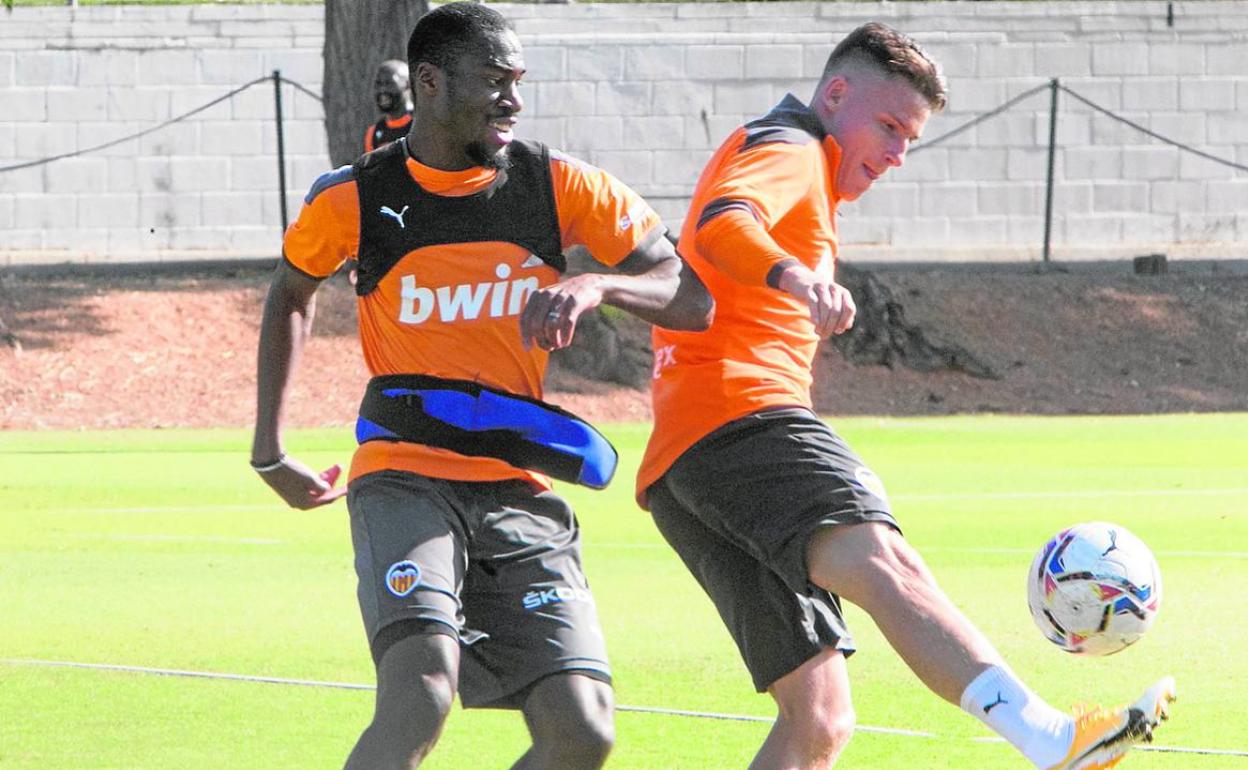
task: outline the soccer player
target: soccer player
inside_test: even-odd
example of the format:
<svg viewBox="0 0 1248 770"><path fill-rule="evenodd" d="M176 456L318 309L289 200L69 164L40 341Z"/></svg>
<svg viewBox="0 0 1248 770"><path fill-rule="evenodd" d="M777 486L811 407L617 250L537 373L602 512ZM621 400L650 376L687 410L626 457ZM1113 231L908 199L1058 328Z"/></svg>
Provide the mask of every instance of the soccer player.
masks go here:
<svg viewBox="0 0 1248 770"><path fill-rule="evenodd" d="M252 466L288 504L302 509L322 505L342 496L337 465L319 474L282 451L282 412L300 348L309 334L316 287L351 255L359 255L358 310L361 344L372 377L362 400L347 495L362 615L377 670L375 713L346 761L348 770L416 768L434 745L456 694L465 706L520 709L533 744L515 766L526 770L599 768L613 743L613 700L604 642L581 563L579 529L571 507L551 491L550 476L602 487L614 471L614 449L586 423L540 401L549 351L568 345L581 315L604 302L666 327L706 329L713 307L707 290L676 254L652 208L609 174L541 145L513 137L525 67L519 40L504 17L485 5L457 1L423 15L410 36L408 51L417 108L409 135L316 180L290 230L266 300L259 346L258 407ZM615 272L562 277L564 248L580 243Z"/></svg>
<svg viewBox="0 0 1248 770"><path fill-rule="evenodd" d="M379 67L374 80L374 101L382 114L379 120L367 130L364 139L364 152L368 152L406 136L412 123L413 100L409 80L409 66L405 62L393 59L384 61Z"/></svg>
<svg viewBox="0 0 1248 770"><path fill-rule="evenodd" d="M933 111L946 103L945 85L936 65L912 40L884 25L872 22L853 31L833 51L808 105L789 95L765 116L739 127L718 149L700 177L679 241L680 251L702 278L717 303L711 330L698 334L655 329L654 429L639 473L638 493L660 530L715 604L746 662L758 692L767 691L778 704L778 718L750 768L830 768L851 736L854 720L846 659L855 649L842 617L840 597L863 607L923 684L999 732L1038 768L1101 768L1115 764L1132 745L1149 737L1173 698L1173 679L1160 680L1129 708L1066 714L1048 705L1020 681L988 641L944 594L916 551L903 539L880 480L811 409L812 361L819 338L847 331L855 319L854 299L835 279L837 205L861 197L889 168L899 167Z"/></svg>

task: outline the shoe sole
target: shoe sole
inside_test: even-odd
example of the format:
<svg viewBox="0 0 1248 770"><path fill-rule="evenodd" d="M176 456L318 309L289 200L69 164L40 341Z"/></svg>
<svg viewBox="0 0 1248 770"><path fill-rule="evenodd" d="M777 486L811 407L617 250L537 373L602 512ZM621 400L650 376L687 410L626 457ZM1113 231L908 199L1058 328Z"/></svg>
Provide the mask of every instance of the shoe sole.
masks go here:
<svg viewBox="0 0 1248 770"><path fill-rule="evenodd" d="M1128 709L1127 722L1122 729L1096 747L1089 750L1082 759L1069 766L1070 770L1106 770L1118 764L1132 747L1141 742L1152 742L1154 729L1162 722L1169 719L1170 704L1177 700L1174 677L1166 677L1151 687Z"/></svg>
<svg viewBox="0 0 1248 770"><path fill-rule="evenodd" d="M1152 687L1130 708L1127 730L1128 736L1136 741L1142 740L1150 743L1153 739L1153 731L1161 722L1169 719L1169 707L1177 698L1174 677L1165 677Z"/></svg>

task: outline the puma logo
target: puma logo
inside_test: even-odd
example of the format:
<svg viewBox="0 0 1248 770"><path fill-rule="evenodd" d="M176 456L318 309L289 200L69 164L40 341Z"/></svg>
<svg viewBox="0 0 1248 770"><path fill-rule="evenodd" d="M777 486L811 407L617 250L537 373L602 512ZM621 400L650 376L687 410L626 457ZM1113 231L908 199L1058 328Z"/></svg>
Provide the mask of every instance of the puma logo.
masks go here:
<svg viewBox="0 0 1248 770"><path fill-rule="evenodd" d="M401 212L396 212L388 206L381 206L380 213L394 218L400 225L401 229L405 229L404 216L410 207L410 206L405 205Z"/></svg>
<svg viewBox="0 0 1248 770"><path fill-rule="evenodd" d="M1002 704L1008 704L1008 701L1003 698L999 691L997 695L997 700L983 707L983 710L985 714L989 713L995 707Z"/></svg>
<svg viewBox="0 0 1248 770"><path fill-rule="evenodd" d="M1103 557L1113 551L1118 549L1116 542L1116 537L1117 535L1116 530L1109 530L1110 540L1110 546L1100 555Z"/></svg>

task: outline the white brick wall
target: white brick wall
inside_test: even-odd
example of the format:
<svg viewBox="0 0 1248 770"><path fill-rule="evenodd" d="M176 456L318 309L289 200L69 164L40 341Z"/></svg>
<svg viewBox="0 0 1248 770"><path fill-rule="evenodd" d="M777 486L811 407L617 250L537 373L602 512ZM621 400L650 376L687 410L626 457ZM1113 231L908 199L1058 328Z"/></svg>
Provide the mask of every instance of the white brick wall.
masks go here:
<svg viewBox="0 0 1248 770"><path fill-rule="evenodd" d="M701 166L732 128L770 108L787 90L808 99L831 47L845 32L870 19L883 20L917 37L942 62L951 86L949 111L933 118L924 133L929 140L1054 77L1089 99L1168 137L1244 164L1248 158L1248 3L1178 2L1174 28L1166 25L1164 3L1079 1L1023 3L763 3L498 5L518 25L530 74L520 134L552 143L612 171L644 195L677 228ZM0 167L82 149L145 130L277 69L319 93L323 20L320 6L263 5L17 7L0 26ZM0 264L276 255L280 241L272 86L264 83L173 127L84 156L0 175ZM839 219L847 253L872 247L872 258L1037 258L1042 233L1049 101L1047 91L948 141L917 152ZM1056 173L1054 244L1059 257L1162 249L1201 256L1214 243L1220 255L1248 255L1248 174L1161 144L1062 94ZM305 189L328 164L320 103L285 86L288 207L294 217Z"/></svg>

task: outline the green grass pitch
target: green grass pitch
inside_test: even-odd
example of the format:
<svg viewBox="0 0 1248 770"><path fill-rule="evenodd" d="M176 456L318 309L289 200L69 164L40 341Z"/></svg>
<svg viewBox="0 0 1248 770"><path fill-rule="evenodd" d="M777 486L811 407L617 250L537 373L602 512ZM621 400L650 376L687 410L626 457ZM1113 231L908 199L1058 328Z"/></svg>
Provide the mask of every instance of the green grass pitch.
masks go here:
<svg viewBox="0 0 1248 770"><path fill-rule="evenodd" d="M223 430L37 434L0 432L0 755L3 770L185 768L338 768L372 709L368 691L47 666L15 661L70 661L371 685L373 675L357 612L345 505L303 513L283 508L246 466L247 433ZM954 600L984 629L1028 682L1054 704L1126 701L1164 672L1178 679L1181 700L1156 741L1164 747L1217 750L1220 754L1138 752L1123 765L1138 770L1248 770L1248 454L1248 414L1114 418L837 419L834 424L884 480L903 526ZM585 534L587 570L597 596L615 669L618 700L622 705L771 717L771 699L755 693L712 607L631 500L631 482L648 427L621 424L607 428L624 458L615 485L603 493L560 487L576 504ZM1150 544L1160 560L1166 590L1159 622L1144 640L1117 656L1086 660L1065 655L1040 637L1025 607L1024 576L1035 550L1062 525L1099 518L1124 524ZM972 719L923 690L862 613L849 608L860 651L850 664L860 725L928 733L926 737L863 731L852 740L839 768L1024 768L1028 766ZM607 767L634 770L743 768L768 729L764 723L622 711L617 716L618 744ZM527 742L518 715L456 710L426 768L506 768ZM302 459L321 466L350 460L349 430L294 432L287 444Z"/></svg>

